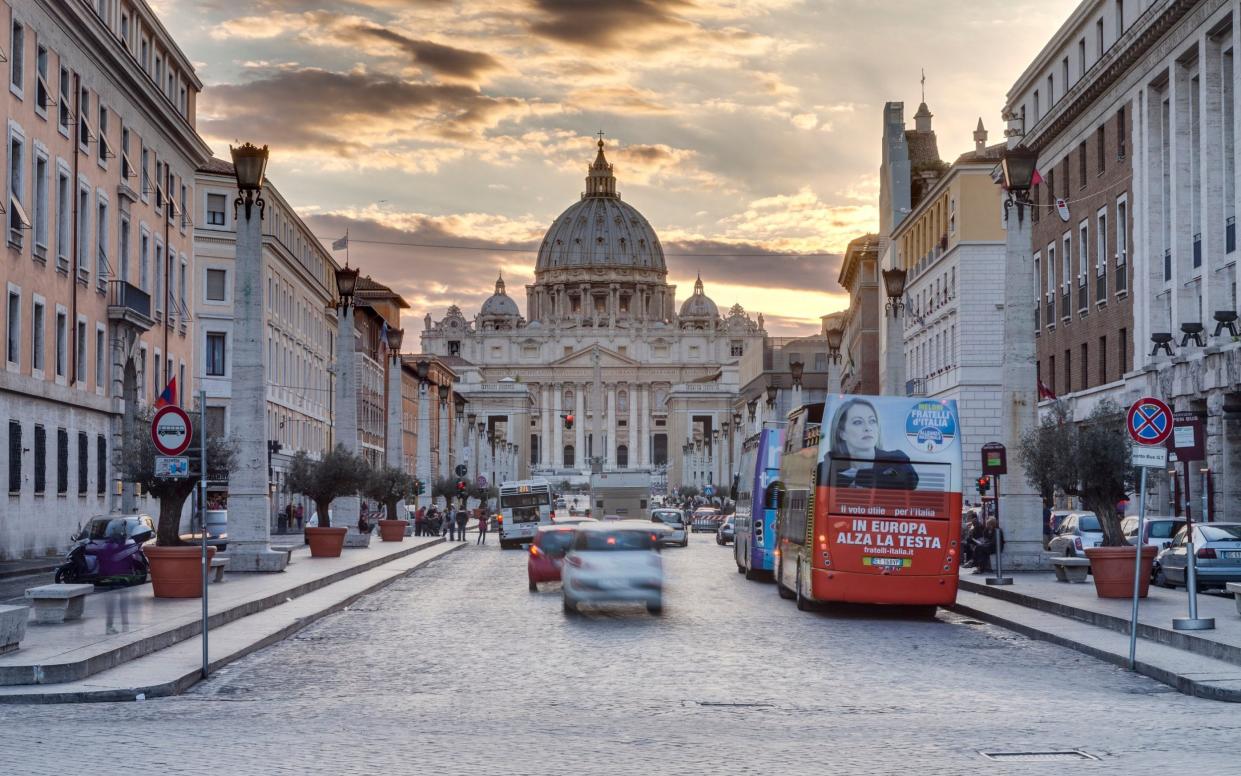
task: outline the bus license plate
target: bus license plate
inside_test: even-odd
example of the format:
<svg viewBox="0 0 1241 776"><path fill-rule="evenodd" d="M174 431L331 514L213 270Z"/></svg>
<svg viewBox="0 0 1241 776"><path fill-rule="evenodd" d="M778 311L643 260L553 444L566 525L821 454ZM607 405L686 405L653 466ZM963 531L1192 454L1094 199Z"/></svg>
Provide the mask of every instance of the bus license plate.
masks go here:
<svg viewBox="0 0 1241 776"><path fill-rule="evenodd" d="M875 557L867 557L863 559L864 565L880 566L887 567L904 567L912 564L909 559L897 558Z"/></svg>

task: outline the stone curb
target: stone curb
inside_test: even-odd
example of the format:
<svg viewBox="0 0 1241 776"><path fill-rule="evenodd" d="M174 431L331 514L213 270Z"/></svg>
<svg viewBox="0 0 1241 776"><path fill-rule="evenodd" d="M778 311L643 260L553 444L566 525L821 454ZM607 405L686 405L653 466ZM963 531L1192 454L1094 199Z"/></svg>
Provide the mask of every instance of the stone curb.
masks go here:
<svg viewBox="0 0 1241 776"><path fill-rule="evenodd" d="M51 572L55 571L61 564L63 560L58 559L54 560L49 560L46 564L19 569L0 570L0 579L13 578Z"/></svg>
<svg viewBox="0 0 1241 776"><path fill-rule="evenodd" d="M81 660L37 665L15 665L0 668L0 686L43 684L59 684L79 680L121 664L174 645L200 634L202 625L200 618L127 644L116 647ZM431 543L416 546L351 567L254 600L247 601L225 610L214 613L208 619L208 628L212 629L273 607L291 598L296 598L341 580L370 570L383 564L435 546L444 542L442 538Z"/></svg>
<svg viewBox="0 0 1241 776"><path fill-rule="evenodd" d="M145 686L91 690L59 691L49 686L48 691L8 695L0 694L0 704L15 705L109 702L134 702L140 694L146 699L174 696L185 692L201 680L201 666L197 666L175 679ZM209 663L209 671L213 673L221 668L254 652L283 640L322 618L345 608L359 599L408 575L461 548L465 544L453 544L409 567L376 582L291 623ZM442 541L422 546L418 550L432 550L447 543ZM385 562L396 562L412 553L406 553L396 557L389 557Z"/></svg>
<svg viewBox="0 0 1241 776"><path fill-rule="evenodd" d="M1129 619L1115 616L1019 593L1005 588L990 586L963 579L959 581L960 589L1107 629L1127 636L1129 632ZM1207 657L1241 666L1241 647L1160 626L1151 625L1139 622L1137 634L1140 638Z"/></svg>
<svg viewBox="0 0 1241 776"><path fill-rule="evenodd" d="M958 602L949 608L954 612L1002 627L1033 639L1044 641L1074 650L1124 669L1128 668L1128 656L1090 645L1008 618L962 604ZM1135 662L1136 672L1174 688L1184 694L1206 699L1241 704L1241 689L1232 689L1196 680L1186 675L1143 661L1139 658Z"/></svg>

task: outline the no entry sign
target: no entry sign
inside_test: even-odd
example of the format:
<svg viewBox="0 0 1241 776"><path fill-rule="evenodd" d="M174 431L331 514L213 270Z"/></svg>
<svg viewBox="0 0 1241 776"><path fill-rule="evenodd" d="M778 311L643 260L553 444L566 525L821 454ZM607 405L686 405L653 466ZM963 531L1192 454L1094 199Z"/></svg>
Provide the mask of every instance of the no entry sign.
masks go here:
<svg viewBox="0 0 1241 776"><path fill-rule="evenodd" d="M152 421L151 434L156 449L165 456L178 456L189 447L192 434L192 427L189 415L177 406L165 406L157 411Z"/></svg>
<svg viewBox="0 0 1241 776"><path fill-rule="evenodd" d="M1151 446L1163 444L1173 430L1173 417L1171 409L1164 401L1151 397L1145 397L1136 401L1129 410L1127 417L1127 429L1135 444Z"/></svg>

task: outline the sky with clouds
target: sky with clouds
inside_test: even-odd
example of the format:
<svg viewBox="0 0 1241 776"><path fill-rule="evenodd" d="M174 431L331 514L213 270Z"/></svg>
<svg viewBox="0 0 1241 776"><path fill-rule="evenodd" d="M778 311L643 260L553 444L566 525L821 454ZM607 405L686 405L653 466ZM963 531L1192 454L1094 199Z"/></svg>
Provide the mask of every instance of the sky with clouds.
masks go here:
<svg viewBox="0 0 1241 776"><path fill-rule="evenodd" d="M273 147L268 176L325 241L350 231L352 263L406 296L414 319L457 303L470 315L490 292L499 271L514 291L533 278L534 249L555 217L580 197L597 130L604 131L621 194L656 227L668 255L669 279L684 297L698 272L721 309L738 302L753 314L762 311L775 335L817 329L818 317L848 303L836 281L841 251L850 239L876 228L882 106L888 100L903 100L911 127L923 67L941 153L947 159L972 148L971 134L980 115L996 143L1003 137L999 114L1006 89L1077 4L1074 0L363 0L153 0L153 5L206 84L198 103L198 127L218 156L226 157L229 142L252 141Z"/></svg>

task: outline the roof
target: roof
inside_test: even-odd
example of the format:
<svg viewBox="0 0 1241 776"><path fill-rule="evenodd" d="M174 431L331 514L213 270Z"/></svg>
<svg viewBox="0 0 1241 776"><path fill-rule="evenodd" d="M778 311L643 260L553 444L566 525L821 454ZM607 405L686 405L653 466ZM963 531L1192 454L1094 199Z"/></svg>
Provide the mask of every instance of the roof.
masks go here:
<svg viewBox="0 0 1241 776"><path fill-rule="evenodd" d="M970 151L962 154L955 160L954 164L976 163L983 162L999 162L1006 147L1006 143L1002 142L986 147L982 155L975 151Z"/></svg>
<svg viewBox="0 0 1241 776"><path fill-rule="evenodd" d="M400 308L407 309L411 306L398 294L387 286L379 283L368 275L358 277L354 295L372 298L390 298L395 300Z"/></svg>
<svg viewBox="0 0 1241 776"><path fill-rule="evenodd" d="M230 176L235 176L235 169L232 163L219 158L211 157L197 169L200 172Z"/></svg>

